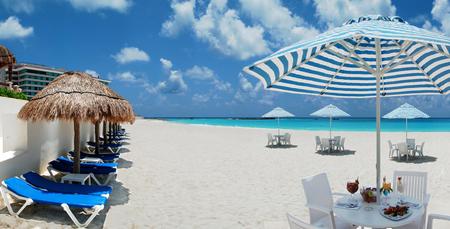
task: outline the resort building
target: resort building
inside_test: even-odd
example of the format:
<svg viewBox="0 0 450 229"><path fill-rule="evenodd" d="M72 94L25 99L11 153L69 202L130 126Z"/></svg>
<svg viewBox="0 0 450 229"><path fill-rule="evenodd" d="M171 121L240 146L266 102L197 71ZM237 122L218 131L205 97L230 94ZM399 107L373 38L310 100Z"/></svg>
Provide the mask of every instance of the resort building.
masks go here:
<svg viewBox="0 0 450 229"><path fill-rule="evenodd" d="M22 91L29 99L31 98L57 77L67 71L63 69L49 67L41 65L24 63L19 63L13 65L12 72L12 81L14 85L18 85L22 90ZM5 67L0 70L0 82L5 82L8 78L9 71L7 67ZM99 81L107 85L111 82L110 81L98 78Z"/></svg>

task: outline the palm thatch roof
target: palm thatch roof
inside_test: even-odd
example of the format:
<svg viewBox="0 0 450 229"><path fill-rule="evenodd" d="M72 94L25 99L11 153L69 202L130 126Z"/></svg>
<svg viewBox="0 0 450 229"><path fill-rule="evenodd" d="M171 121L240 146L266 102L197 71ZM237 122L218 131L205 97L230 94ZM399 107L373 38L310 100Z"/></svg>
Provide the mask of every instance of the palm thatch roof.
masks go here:
<svg viewBox="0 0 450 229"><path fill-rule="evenodd" d="M16 63L16 60L14 56L11 51L4 46L0 45L0 68L4 67L5 66L11 65Z"/></svg>
<svg viewBox="0 0 450 229"><path fill-rule="evenodd" d="M135 117L131 105L124 99L108 87L87 73L77 72L66 72L58 77L32 98L28 103L23 106L18 115L19 119L34 121L45 120L52 121L56 119L69 120L88 121L95 122L105 120L112 122L134 122Z"/></svg>

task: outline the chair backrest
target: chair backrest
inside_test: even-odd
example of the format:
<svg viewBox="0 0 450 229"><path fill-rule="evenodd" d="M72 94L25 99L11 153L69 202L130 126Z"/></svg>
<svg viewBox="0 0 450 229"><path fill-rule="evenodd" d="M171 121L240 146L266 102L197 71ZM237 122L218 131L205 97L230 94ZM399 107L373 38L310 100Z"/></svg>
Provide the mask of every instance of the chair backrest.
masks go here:
<svg viewBox="0 0 450 229"><path fill-rule="evenodd" d="M269 133L267 134L268 138L269 141L273 140L273 137L271 133Z"/></svg>
<svg viewBox="0 0 450 229"><path fill-rule="evenodd" d="M318 228L299 219L295 217L288 213L287 212L287 217L290 229L314 229Z"/></svg>
<svg viewBox="0 0 450 229"><path fill-rule="evenodd" d="M332 194L328 179L326 173L322 173L317 175L309 177L303 178L302 181L304 192L306 197L307 205L315 206L320 207L324 209L328 209L332 212L333 205L333 201ZM310 216L310 222L313 223L320 219L324 217L330 217L330 215L323 212L319 211L309 208Z"/></svg>
<svg viewBox="0 0 450 229"><path fill-rule="evenodd" d="M316 141L316 145L320 145L321 143L320 137L318 136L316 136L315 139Z"/></svg>
<svg viewBox="0 0 450 229"><path fill-rule="evenodd" d="M340 145L343 146L344 146L345 142L345 138L344 136L341 140Z"/></svg>
<svg viewBox="0 0 450 229"><path fill-rule="evenodd" d="M423 151L423 149L425 142L422 142L420 149L420 151Z"/></svg>
<svg viewBox="0 0 450 229"><path fill-rule="evenodd" d="M393 145L390 139L389 141L388 139L389 149L393 149Z"/></svg>
<svg viewBox="0 0 450 229"><path fill-rule="evenodd" d="M330 143L328 138L322 138L321 141L322 145L326 147L329 147Z"/></svg>
<svg viewBox="0 0 450 229"><path fill-rule="evenodd" d="M400 154L408 154L408 148L406 143L403 142L398 144L398 149Z"/></svg>
<svg viewBox="0 0 450 229"><path fill-rule="evenodd" d="M411 147L411 146L414 147L415 145L415 139L406 139L406 144Z"/></svg>
<svg viewBox="0 0 450 229"><path fill-rule="evenodd" d="M400 176L404 189L403 195L414 199L418 201L423 203L426 197L427 193L427 172L407 171L394 171L393 179L393 183L394 191L397 192L397 180Z"/></svg>
<svg viewBox="0 0 450 229"><path fill-rule="evenodd" d="M432 225L434 220L442 220L449 221L450 223L450 217L449 215L433 214L429 214L428 217L427 223L427 227L425 228L430 229L432 229ZM292 229L292 227L290 228Z"/></svg>
<svg viewBox="0 0 450 229"><path fill-rule="evenodd" d="M335 142L340 142L341 136L336 136L333 138L337 141Z"/></svg>

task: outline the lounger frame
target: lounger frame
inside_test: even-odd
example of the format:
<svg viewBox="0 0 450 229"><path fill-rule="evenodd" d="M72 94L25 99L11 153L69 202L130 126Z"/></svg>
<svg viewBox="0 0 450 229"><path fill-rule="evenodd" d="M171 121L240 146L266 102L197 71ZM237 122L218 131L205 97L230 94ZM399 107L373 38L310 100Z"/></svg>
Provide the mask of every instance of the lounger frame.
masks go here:
<svg viewBox="0 0 450 229"><path fill-rule="evenodd" d="M106 176L106 178L104 182L103 183L99 181L96 177L96 174L93 173L88 173L97 185L106 185L108 184L117 177L117 173L116 172L112 172L108 174L97 174L99 176ZM48 165L47 169L51 177L52 177L53 181L57 182L54 172L60 173L66 175L66 174L70 174L70 172L61 171L57 169L50 165Z"/></svg>
<svg viewBox="0 0 450 229"><path fill-rule="evenodd" d="M19 217L19 214L28 206L32 205L35 202L30 198L24 197L17 194L8 189L6 183L2 182L0 189L1 194L9 213L15 217ZM90 214L89 218L83 223L78 220L70 209L70 207L64 203L60 205L63 209L68 215L75 225L79 228L83 228L88 226L92 221L99 213L100 211L104 209L104 205L96 205L92 208L87 209L86 207L82 209L88 214ZM21 208L16 212L12 209L11 203L8 197L8 195L14 198L25 202Z"/></svg>

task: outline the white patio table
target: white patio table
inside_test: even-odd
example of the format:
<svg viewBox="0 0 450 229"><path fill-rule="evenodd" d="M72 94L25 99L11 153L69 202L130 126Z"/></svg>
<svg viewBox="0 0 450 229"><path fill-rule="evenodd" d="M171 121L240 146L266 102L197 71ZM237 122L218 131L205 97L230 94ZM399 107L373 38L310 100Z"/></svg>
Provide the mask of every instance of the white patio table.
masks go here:
<svg viewBox="0 0 450 229"><path fill-rule="evenodd" d="M413 213L408 217L398 221L394 221L386 218L380 214L379 209L383 207L374 203L367 203L363 201L362 206L358 209L350 209L334 207L334 211L337 217L351 224L359 226L375 228L393 228L406 225L416 220L420 220L424 213L424 209L422 204L419 208L414 208L410 207L409 209ZM393 204L398 198L393 194L389 201ZM403 200L411 202L415 202L414 200L404 197ZM362 202L362 199L358 194L357 200Z"/></svg>

